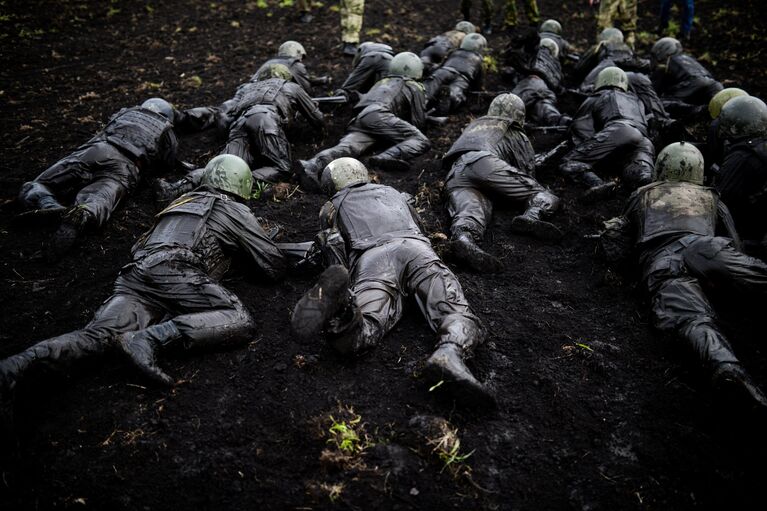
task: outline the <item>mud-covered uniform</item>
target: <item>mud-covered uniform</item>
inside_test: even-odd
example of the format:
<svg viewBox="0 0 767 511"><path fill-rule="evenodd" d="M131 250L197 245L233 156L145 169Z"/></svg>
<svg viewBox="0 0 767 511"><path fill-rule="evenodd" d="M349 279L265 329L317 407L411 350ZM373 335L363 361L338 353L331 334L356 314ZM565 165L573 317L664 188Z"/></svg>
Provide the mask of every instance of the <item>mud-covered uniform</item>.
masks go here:
<svg viewBox="0 0 767 511"><path fill-rule="evenodd" d="M420 57L424 65L424 72L427 74L439 66L450 52L460 47L466 33L458 30L452 30L434 37L428 41L421 52Z"/></svg>
<svg viewBox="0 0 767 511"><path fill-rule="evenodd" d="M767 298L767 265L736 250L737 239L729 212L712 189L685 182L660 181L644 186L633 193L621 218L611 221L604 237L617 242L616 247L629 240L635 243L644 280L650 296L655 326L661 330L674 331L683 337L697 353L702 363L712 370L720 363L738 363L729 343L717 327L715 312L704 291L704 287L737 292L742 295ZM715 236L718 228L736 239Z"/></svg>
<svg viewBox="0 0 767 511"><path fill-rule="evenodd" d="M485 334L480 321L473 313L464 295L458 279L440 259L419 227L415 210L408 204L408 196L388 186L373 184L360 184L345 188L335 194L319 213L323 230L337 230L343 238L347 255L346 262L350 270L353 313L344 315L328 333L332 344L345 347L344 351L358 353L377 345L385 334L393 328L402 316L406 297L413 296L429 325L438 335L437 345L452 343L461 347L466 356L484 339Z"/></svg>
<svg viewBox="0 0 767 511"><path fill-rule="evenodd" d="M359 57L351 73L341 87L341 89L347 92L352 92L365 93L376 83L387 75L389 71L389 64L392 59L394 54L392 48L387 45L374 43L361 46Z"/></svg>
<svg viewBox="0 0 767 511"><path fill-rule="evenodd" d="M710 72L693 57L686 54L679 54L669 58L667 62L656 69L651 76L655 88L667 108L671 109L675 108L681 112L689 110L691 106L707 105L715 94L723 89L722 84L713 78Z"/></svg>
<svg viewBox="0 0 767 511"><path fill-rule="evenodd" d="M88 227L98 227L104 225L120 202L135 190L143 174L161 169L172 169L176 163L178 143L173 123L165 117L153 111L138 106L121 110L111 118L105 128L73 153L59 161L31 181L22 186L19 196L20 203L27 209L46 209L60 207L59 200L74 196L74 207L85 209Z"/></svg>
<svg viewBox="0 0 767 511"><path fill-rule="evenodd" d="M761 138L737 140L728 147L716 179L716 188L732 213L739 236L751 244L761 244L761 249L756 253L767 254L767 184L767 138Z"/></svg>
<svg viewBox="0 0 767 511"><path fill-rule="evenodd" d="M323 150L305 163L304 168L307 175L319 183L322 170L332 160L346 156L357 157L367 152L376 144L388 144L388 148L376 157L404 160L410 160L427 152L430 148L430 140L419 130L425 123L425 95L423 85L416 81L402 76L392 75L381 80L367 93L363 95L355 107L356 115L348 125L348 132L336 146Z"/></svg>
<svg viewBox="0 0 767 511"><path fill-rule="evenodd" d="M632 71L642 73L650 72L650 61L636 56L634 52L627 44L607 41L603 41L586 52L576 64L574 72L576 80L582 80L580 87L581 92L589 93L593 91L597 76L603 69L613 66L618 67L627 72Z"/></svg>
<svg viewBox="0 0 767 511"><path fill-rule="evenodd" d="M436 69L424 82L428 104L437 103L440 90L445 87L447 94L446 101L439 101L439 113L446 114L455 110L465 103L467 90L478 90L483 87L484 79L483 57L480 53L459 48L451 52L443 64Z"/></svg>
<svg viewBox="0 0 767 511"><path fill-rule="evenodd" d="M443 158L443 166L452 166L445 183L448 196L448 211L451 218L451 235L455 238L462 232L467 232L477 241L481 240L492 217L493 199L526 203L527 210L537 218L551 214L558 206L560 200L535 179L534 149L521 126L504 117L484 116L472 122L465 130Z"/></svg>
<svg viewBox="0 0 767 511"><path fill-rule="evenodd" d="M594 172L594 168L598 166L604 169L609 166L614 174L617 169L621 173L625 186L633 188L649 183L652 179L655 152L653 144L648 138L648 129L644 105L635 94L615 88L606 88L598 91L584 101L575 116L571 132L576 147L564 157L560 170L571 179L591 187L602 184L602 180Z"/></svg>
<svg viewBox="0 0 767 511"><path fill-rule="evenodd" d="M529 66L521 66L518 71L527 75L518 81L512 92L524 102L526 109L526 117L533 123L543 126L565 124L570 120L569 116L563 116L557 106L557 98L556 93L562 89L563 74L560 62L545 48L539 48Z"/></svg>
<svg viewBox="0 0 767 511"><path fill-rule="evenodd" d="M243 268L255 268L272 281L283 277L286 265L284 256L259 225L250 208L209 187L202 187L181 197L158 215L154 227L133 246L133 262L124 267L115 282L113 295L105 301L85 328L40 342L20 353L0 362L0 386L10 386L31 366L42 362L63 365L89 355L100 354L115 347L114 337L121 333L161 327L165 333L162 344L179 339L185 347L214 346L225 342L246 340L254 327L253 318L237 297L218 283L218 279L228 270L234 256L240 256L247 263Z"/></svg>

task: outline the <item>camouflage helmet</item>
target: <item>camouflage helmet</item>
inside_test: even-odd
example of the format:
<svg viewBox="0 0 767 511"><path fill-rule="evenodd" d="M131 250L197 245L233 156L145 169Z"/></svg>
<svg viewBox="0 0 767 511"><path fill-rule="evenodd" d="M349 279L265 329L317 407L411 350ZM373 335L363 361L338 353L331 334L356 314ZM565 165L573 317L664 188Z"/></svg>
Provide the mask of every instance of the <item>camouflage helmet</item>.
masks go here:
<svg viewBox="0 0 767 511"><path fill-rule="evenodd" d="M721 137L728 139L732 139L744 137L758 137L767 136L767 106L761 99L751 96L740 96L732 99L725 104L722 109L720 115L719 133Z"/></svg>
<svg viewBox="0 0 767 511"><path fill-rule="evenodd" d="M293 76L289 68L283 64L275 63L262 67L256 75L256 81L266 80L273 78L277 78L285 80L292 80Z"/></svg>
<svg viewBox="0 0 767 511"><path fill-rule="evenodd" d="M517 95L510 93L504 93L495 97L488 108L488 116L497 116L509 118L523 127L525 120L525 107L524 103Z"/></svg>
<svg viewBox="0 0 767 511"><path fill-rule="evenodd" d="M282 57L288 57L297 59L302 60L307 54L303 46L299 43L295 41L290 40L281 44L278 50L277 56Z"/></svg>
<svg viewBox="0 0 767 511"><path fill-rule="evenodd" d="M628 79L626 73L620 68L613 66L609 66L599 72L596 79L594 89L599 90L606 87L617 87L624 91L628 91Z"/></svg>
<svg viewBox="0 0 767 511"><path fill-rule="evenodd" d="M558 58L559 54L559 46L554 40L550 38L544 37L539 41L539 47L544 48L549 48L550 52L554 58Z"/></svg>
<svg viewBox="0 0 767 511"><path fill-rule="evenodd" d="M682 45L677 39L669 37L663 37L654 44L651 50L651 57L655 63L665 63L670 57L682 53Z"/></svg>
<svg viewBox="0 0 767 511"><path fill-rule="evenodd" d="M217 189L231 193L247 200L251 197L253 181L251 171L247 163L240 157L230 154L222 154L211 159L205 167L202 179L202 184L211 186Z"/></svg>
<svg viewBox="0 0 767 511"><path fill-rule="evenodd" d="M561 35L562 29L561 23L554 19L548 19L542 23L540 27L539 32L546 32Z"/></svg>
<svg viewBox="0 0 767 511"><path fill-rule="evenodd" d="M622 31L613 27L609 27L602 30L598 38L598 41L601 42L624 43L624 37Z"/></svg>
<svg viewBox="0 0 767 511"><path fill-rule="evenodd" d="M658 180L665 181L681 181L688 182L700 185L703 184L704 172L704 159L702 153L693 144L686 142L676 142L665 147L659 154L656 160L655 166L655 170Z"/></svg>
<svg viewBox="0 0 767 511"><path fill-rule="evenodd" d="M742 96L748 96L748 93L741 89L732 87L723 89L713 96L708 105L708 109L712 119L716 119L719 115L724 105L731 99Z"/></svg>
<svg viewBox="0 0 767 511"><path fill-rule="evenodd" d="M465 20L458 22L455 26L454 30L462 32L466 34L471 34L476 32L476 26L468 21Z"/></svg>
<svg viewBox="0 0 767 511"><path fill-rule="evenodd" d="M485 37L480 34L474 33L465 36L461 44L460 48L464 50L479 52L483 51L487 46L487 41Z"/></svg>
<svg viewBox="0 0 767 511"><path fill-rule="evenodd" d="M325 168L322 174L322 188L329 193L334 193L352 185L364 183L369 183L369 178L368 171L364 164L355 158L347 157L343 157L331 161Z"/></svg>
<svg viewBox="0 0 767 511"><path fill-rule="evenodd" d="M373 52L380 52L387 53L393 56L393 48L389 45L383 43L371 42L367 41L362 43L358 46L352 63L352 67L356 67L362 57L367 54Z"/></svg>
<svg viewBox="0 0 767 511"><path fill-rule="evenodd" d="M401 52L394 56L390 63L389 70L390 74L405 76L417 80L421 79L423 72L423 64L418 56L411 52Z"/></svg>
<svg viewBox="0 0 767 511"><path fill-rule="evenodd" d="M163 116L167 119L172 121L174 117L174 109L172 105L168 102L161 98L155 97L147 100L142 103L141 108L152 111L159 114Z"/></svg>

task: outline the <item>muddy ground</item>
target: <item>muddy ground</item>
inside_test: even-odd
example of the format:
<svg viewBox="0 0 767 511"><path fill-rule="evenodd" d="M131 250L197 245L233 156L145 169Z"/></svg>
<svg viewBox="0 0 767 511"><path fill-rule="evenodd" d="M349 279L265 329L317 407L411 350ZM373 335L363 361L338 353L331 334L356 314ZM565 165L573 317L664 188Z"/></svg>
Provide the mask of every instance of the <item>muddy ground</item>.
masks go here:
<svg viewBox="0 0 767 511"><path fill-rule="evenodd" d="M632 275L608 270L590 238L604 220L618 213L625 195L592 209L575 202L576 192L548 167L538 176L565 200L556 221L568 233L560 244L537 242L508 232L514 208L499 208L487 247L506 262L506 272L484 277L455 268L475 309L489 327L490 337L471 363L476 373L497 391L499 410L485 414L460 410L434 398L418 377L434 337L417 312L410 312L376 351L358 361L343 361L322 345L299 345L288 332L289 310L311 282L311 276L290 278L280 285L258 285L235 278L227 283L259 317L258 334L245 346L218 353L169 355L161 363L179 382L172 391L151 388L117 357L95 360L64 373L42 372L20 390L16 406L16 439L3 448L0 509L96 508L125 509L436 509L755 509L763 498L765 448L762 429L716 403L687 351L649 326L645 303ZM118 109L160 94L183 108L221 102L285 39L297 39L306 45L309 69L341 83L351 64L336 52L338 15L332 3L316 8L316 22L306 26L295 21L295 9L268 2L173 0L157 2L0 1L0 144L2 148L0 239L1 283L0 358L42 339L83 326L106 296L135 239L149 227L156 207L147 186L125 203L103 231L93 234L62 261L49 265L42 257L42 242L51 232L14 227L12 201L21 184L87 139ZM698 30L690 46L720 78L764 96L764 23L756 27L758 0L721 2L697 1ZM397 49L418 50L428 38L450 27L458 17L458 1L403 2L368 0L364 38L387 40ZM438 160L469 119L488 105L485 97L429 133L435 147L405 175L379 173L380 180L417 196L430 233L446 232ZM756 323L763 305L721 300L722 321L753 376L767 386L767 362ZM285 241L311 238L322 198L297 192L286 202L254 201L256 213L286 226ZM544 15L561 19L567 37L583 50L593 34L593 16L584 2L539 0ZM418 434L409 421L418 414L441 416L457 428L461 446L442 453ZM306 157L340 137L351 109L332 110L326 133L294 130L294 157ZM201 165L221 148L221 141L205 135L184 140L182 158ZM338 449L331 418L357 432L350 455ZM641 30L653 31L655 2L640 1ZM505 37L495 33L488 39L497 57ZM539 151L554 146L557 137L534 139ZM490 75L488 90L504 88L497 75ZM570 98L563 105L571 114L577 106Z"/></svg>

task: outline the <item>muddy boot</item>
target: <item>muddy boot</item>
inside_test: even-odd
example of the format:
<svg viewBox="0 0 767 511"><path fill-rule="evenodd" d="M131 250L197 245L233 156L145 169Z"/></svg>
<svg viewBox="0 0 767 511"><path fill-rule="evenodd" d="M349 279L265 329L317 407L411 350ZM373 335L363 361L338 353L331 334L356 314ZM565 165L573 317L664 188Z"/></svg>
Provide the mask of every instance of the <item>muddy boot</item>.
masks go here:
<svg viewBox="0 0 767 511"><path fill-rule="evenodd" d="M500 260L484 251L477 245L472 235L467 232L459 232L451 241L451 246L454 256L474 270L481 273L497 273L503 270L503 265Z"/></svg>
<svg viewBox="0 0 767 511"><path fill-rule="evenodd" d="M156 351L161 347L166 346L173 341L181 338L181 334L172 320L137 331L117 335L117 340L122 350L130 359L150 380L162 385L170 386L174 385L174 380L156 365Z"/></svg>
<svg viewBox="0 0 767 511"><path fill-rule="evenodd" d="M169 202L183 194L193 190L194 189L194 185L186 179L182 179L174 183L166 181L165 179L159 178L153 182L153 190L155 198L158 202Z"/></svg>
<svg viewBox="0 0 767 511"><path fill-rule="evenodd" d="M309 340L318 337L333 318L341 313L347 308L350 299L349 284L350 284L348 271L341 265L332 265L324 271L315 285L303 295L293 310L291 321L293 332L302 339Z"/></svg>
<svg viewBox="0 0 767 511"><path fill-rule="evenodd" d="M314 160L298 160L293 163L292 169L301 186L307 191L316 192L320 191L320 172L324 169L319 169L318 166Z"/></svg>
<svg viewBox="0 0 767 511"><path fill-rule="evenodd" d="M613 195L617 188L616 183L611 181L605 182L594 173L592 172L587 172L582 176L583 181L589 188L584 192L580 198L581 201L588 204L597 202L605 199Z"/></svg>
<svg viewBox="0 0 767 511"><path fill-rule="evenodd" d="M539 239L553 241L561 239L562 233L560 229L553 224L542 219L544 215L553 213L559 207L559 198L547 190L545 190L537 193L529 199L528 206L524 213L513 218L511 226L511 230L518 233L531 235Z"/></svg>
<svg viewBox="0 0 767 511"><path fill-rule="evenodd" d="M461 405L471 407L491 407L495 405L494 395L474 377L464 362L463 349L454 343L444 343L438 347L425 363L424 376L433 391L440 389L451 394Z"/></svg>
<svg viewBox="0 0 767 511"><path fill-rule="evenodd" d="M384 155L379 155L370 158L369 161L370 165L387 171L398 172L405 172L410 170L410 165L407 161L400 159Z"/></svg>
<svg viewBox="0 0 767 511"><path fill-rule="evenodd" d="M739 363L725 362L717 365L713 372L712 383L714 390L723 403L730 407L744 411L751 410L757 410L764 417L767 413L767 398Z"/></svg>

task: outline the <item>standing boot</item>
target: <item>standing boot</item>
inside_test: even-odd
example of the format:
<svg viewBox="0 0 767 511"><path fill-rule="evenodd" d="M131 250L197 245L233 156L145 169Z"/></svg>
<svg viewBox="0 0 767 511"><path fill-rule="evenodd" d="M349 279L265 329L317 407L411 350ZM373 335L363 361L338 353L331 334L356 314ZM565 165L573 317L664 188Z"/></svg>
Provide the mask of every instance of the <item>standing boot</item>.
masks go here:
<svg viewBox="0 0 767 511"><path fill-rule="evenodd" d="M493 395L474 376L464 362L465 355L464 350L460 345L449 342L440 343L426 362L424 370L424 375L432 390L436 390L441 387L448 392L460 403L465 406L476 407L492 407L495 403Z"/></svg>
<svg viewBox="0 0 767 511"><path fill-rule="evenodd" d="M514 232L525 234L529 234L540 239L553 241L561 239L562 235L561 230L552 223L542 220L542 215L547 212L551 212L557 208L559 199L548 191L536 193L529 201L527 210L521 215L516 216L512 219L511 228Z"/></svg>
<svg viewBox="0 0 767 511"><path fill-rule="evenodd" d="M175 340L180 339L182 335L173 321L168 321L138 331L121 334L117 336L117 340L122 350L141 371L151 380L160 384L170 386L174 385L174 380L156 365L156 351L161 347L166 346Z"/></svg>
<svg viewBox="0 0 767 511"><path fill-rule="evenodd" d="M500 260L484 251L477 245L473 236L469 231L462 230L455 233L451 241L451 246L454 256L474 270L481 273L496 273L502 271L503 265Z"/></svg>
<svg viewBox="0 0 767 511"><path fill-rule="evenodd" d="M338 316L347 308L351 300L349 274L345 267L341 265L332 265L324 271L314 286L303 295L294 308L291 318L291 323L294 333L304 340L310 340L319 336L329 325L330 321Z"/></svg>

